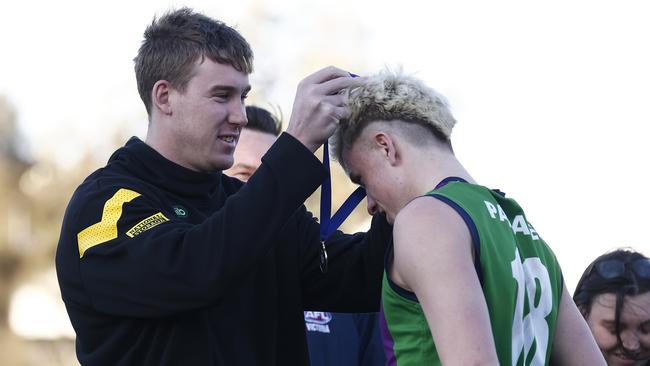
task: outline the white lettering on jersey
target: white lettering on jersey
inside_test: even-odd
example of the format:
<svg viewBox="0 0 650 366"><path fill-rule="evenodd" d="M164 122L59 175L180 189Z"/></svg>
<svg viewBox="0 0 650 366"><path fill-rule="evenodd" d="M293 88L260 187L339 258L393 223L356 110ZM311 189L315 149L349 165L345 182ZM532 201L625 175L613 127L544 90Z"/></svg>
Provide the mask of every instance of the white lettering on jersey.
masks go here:
<svg viewBox="0 0 650 366"><path fill-rule="evenodd" d="M517 283L517 294L512 326L512 365L515 366L522 352L524 361L527 357L534 341L536 345L534 357L529 365L533 366L544 366L549 342L549 329L545 318L552 312L552 290L548 271L539 258L534 257L528 258L522 263L519 251L515 247L515 258L511 263L512 274ZM525 296L527 296L529 310L529 314L523 315ZM538 304L534 303L538 289L540 294Z"/></svg>
<svg viewBox="0 0 650 366"><path fill-rule="evenodd" d="M539 237L537 233L533 228L531 224L526 221L523 215L519 215L515 216L511 223L501 206L488 201L484 201L487 210L491 218L496 220L498 215L498 221L503 222L509 223L508 224L515 234L518 233L525 235L531 236L532 240L539 240Z"/></svg>

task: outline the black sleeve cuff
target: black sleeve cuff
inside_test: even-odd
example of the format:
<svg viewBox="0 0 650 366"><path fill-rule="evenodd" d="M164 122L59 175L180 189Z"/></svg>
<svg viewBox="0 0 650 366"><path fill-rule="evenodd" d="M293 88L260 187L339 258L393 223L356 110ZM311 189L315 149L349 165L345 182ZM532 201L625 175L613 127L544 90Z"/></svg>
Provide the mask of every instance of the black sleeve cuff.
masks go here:
<svg viewBox="0 0 650 366"><path fill-rule="evenodd" d="M320 186L327 173L320 160L299 141L286 132L281 134L273 145L262 158L262 163L268 166L277 178L281 181L290 186L290 190L307 197L317 188Z"/></svg>

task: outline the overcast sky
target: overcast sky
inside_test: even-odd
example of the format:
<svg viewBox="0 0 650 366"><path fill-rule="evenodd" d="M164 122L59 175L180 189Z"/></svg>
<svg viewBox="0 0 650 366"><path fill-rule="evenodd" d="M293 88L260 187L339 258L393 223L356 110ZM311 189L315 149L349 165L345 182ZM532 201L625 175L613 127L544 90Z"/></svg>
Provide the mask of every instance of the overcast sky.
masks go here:
<svg viewBox="0 0 650 366"><path fill-rule="evenodd" d="M604 251L621 246L631 246L650 254L650 241L643 230L649 219L650 199L646 193L649 148L650 96L650 13L645 1L333 1L176 1L24 1L1 5L0 26L2 53L0 60L0 94L5 94L18 110L20 127L35 158L50 156L61 164L74 164L82 149L97 148L104 161L113 146L106 146L105 137L118 127L143 136L146 126L145 113L136 91L132 65L145 25L171 5L188 5L236 26L250 39L256 54L257 73L252 76L253 87L274 78L273 95L266 94L267 101L281 106L287 118L295 87L300 77L332 62L328 55L348 54L355 63L338 67L365 67L351 71L362 74L374 73L386 65L402 65L407 72L416 74L448 98L458 122L452 138L457 155L479 182L515 197L526 210L530 221L559 256L570 292L587 263ZM262 21L250 22L255 11L269 13ZM305 61L305 55L323 55ZM314 65L305 71L296 65Z"/></svg>

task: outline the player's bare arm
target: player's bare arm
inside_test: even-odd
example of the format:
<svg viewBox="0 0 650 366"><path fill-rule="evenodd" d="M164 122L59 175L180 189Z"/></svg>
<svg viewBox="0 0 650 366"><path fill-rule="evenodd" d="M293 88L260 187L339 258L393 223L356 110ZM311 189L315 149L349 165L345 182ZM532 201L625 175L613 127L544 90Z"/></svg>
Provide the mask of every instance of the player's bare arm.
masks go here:
<svg viewBox="0 0 650 366"><path fill-rule="evenodd" d="M415 292L424 312L443 365L499 365L491 330L488 310L473 263L471 235L464 221L450 206L432 197L420 197L409 203L396 217L394 228L394 245L395 255L391 275L394 282Z"/></svg>

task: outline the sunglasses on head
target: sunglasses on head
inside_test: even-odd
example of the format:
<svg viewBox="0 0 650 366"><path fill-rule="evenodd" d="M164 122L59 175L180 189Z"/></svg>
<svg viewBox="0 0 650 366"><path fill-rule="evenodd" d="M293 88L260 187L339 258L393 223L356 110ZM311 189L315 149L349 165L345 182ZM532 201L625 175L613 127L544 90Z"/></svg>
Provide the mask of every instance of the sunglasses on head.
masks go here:
<svg viewBox="0 0 650 366"><path fill-rule="evenodd" d="M599 276L605 279L610 280L618 278L625 277L626 271L628 269L641 279L650 279L650 259L641 258L629 262L625 262L617 259L612 259L604 260L593 265L588 274L589 277L595 269Z"/></svg>

